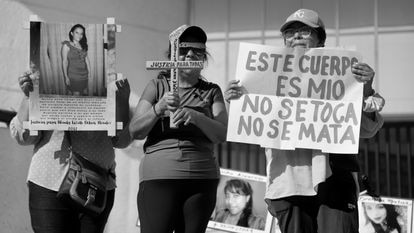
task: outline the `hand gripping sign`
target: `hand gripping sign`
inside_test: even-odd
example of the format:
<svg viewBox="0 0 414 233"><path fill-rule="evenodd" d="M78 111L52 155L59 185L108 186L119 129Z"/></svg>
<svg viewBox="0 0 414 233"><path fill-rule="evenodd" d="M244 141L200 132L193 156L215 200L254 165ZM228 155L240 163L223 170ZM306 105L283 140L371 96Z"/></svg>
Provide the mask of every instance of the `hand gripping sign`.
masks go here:
<svg viewBox="0 0 414 233"><path fill-rule="evenodd" d="M187 25L182 25L171 33L169 36L170 45L171 49L170 51L171 57L170 61L146 61L146 70L161 70L170 69L170 78L169 82L171 91L178 94L179 79L179 75L178 70L181 69L202 69L204 62L202 61L178 61L178 57L180 56L180 52L179 47L193 47L194 43L180 43L179 39L181 35L189 26ZM172 116L173 112L170 112L170 128L177 128L178 126L174 124L172 120Z"/></svg>

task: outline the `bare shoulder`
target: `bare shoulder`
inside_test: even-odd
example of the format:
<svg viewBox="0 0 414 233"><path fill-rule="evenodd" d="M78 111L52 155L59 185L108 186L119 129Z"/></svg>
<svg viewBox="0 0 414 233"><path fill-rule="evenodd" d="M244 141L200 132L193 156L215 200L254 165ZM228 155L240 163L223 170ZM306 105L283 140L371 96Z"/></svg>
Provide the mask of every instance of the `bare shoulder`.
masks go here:
<svg viewBox="0 0 414 233"><path fill-rule="evenodd" d="M64 49L69 50L70 48L69 49L70 42L68 41L63 41L62 44L62 49Z"/></svg>

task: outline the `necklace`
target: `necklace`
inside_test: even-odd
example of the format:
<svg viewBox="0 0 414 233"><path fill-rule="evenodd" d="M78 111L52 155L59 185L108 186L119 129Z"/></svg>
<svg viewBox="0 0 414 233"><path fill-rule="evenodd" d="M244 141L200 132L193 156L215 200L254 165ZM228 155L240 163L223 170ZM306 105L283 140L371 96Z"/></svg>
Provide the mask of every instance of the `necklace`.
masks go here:
<svg viewBox="0 0 414 233"><path fill-rule="evenodd" d="M78 43L72 42L73 47L80 49L82 49L81 45Z"/></svg>

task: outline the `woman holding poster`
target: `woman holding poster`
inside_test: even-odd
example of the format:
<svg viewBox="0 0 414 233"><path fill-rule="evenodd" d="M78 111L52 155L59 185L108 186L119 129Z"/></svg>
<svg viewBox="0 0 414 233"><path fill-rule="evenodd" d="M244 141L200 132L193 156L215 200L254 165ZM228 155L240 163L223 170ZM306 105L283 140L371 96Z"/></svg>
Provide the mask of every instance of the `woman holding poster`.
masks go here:
<svg viewBox="0 0 414 233"><path fill-rule="evenodd" d="M31 135L29 130L23 127L23 123L29 121L29 92L34 90L32 80L33 70L19 77L19 84L25 95L16 116L11 120L10 129L12 137L21 145L33 145L34 147L27 179L29 194L29 209L32 227L35 233L46 233L50 232L59 233L102 233L104 229L114 202L115 188L115 153L113 147L124 148L129 145L130 139L128 130L117 131L116 137L109 137L106 131L72 131L46 130L38 131L36 135ZM97 166L108 171L110 177L107 183L107 197L103 212L97 215L88 214L74 208L57 197L58 191L69 165L70 150L80 155ZM116 113L117 121L122 121L125 126L129 120L129 103L130 88L127 80L119 80L115 82L117 87L116 98Z"/></svg>
<svg viewBox="0 0 414 233"><path fill-rule="evenodd" d="M75 24L71 29L69 33L69 37L70 41L66 41L62 42L61 57L62 55L62 68L66 85L68 90L74 95L88 95L88 82L90 74L90 64L89 59L87 54L88 48L86 33L85 27L80 24Z"/></svg>
<svg viewBox="0 0 414 233"><path fill-rule="evenodd" d="M144 146L145 155L140 164L140 182L137 200L142 233L204 232L216 204L216 191L220 175L218 164L213 153L213 144L224 141L226 136L227 114L221 89L218 85L207 81L202 77L199 69L179 69L178 93L172 92L169 87L170 71L161 71L157 77L148 83L137 106L129 127L132 137L136 139L146 139ZM206 45L207 37L204 31L198 26L180 26L183 30L179 36L179 61L207 61ZM179 127L170 127L170 112L172 112L172 122Z"/></svg>
<svg viewBox="0 0 414 233"><path fill-rule="evenodd" d="M267 170L268 185L265 197L269 212L277 219L282 233L308 233L325 232L318 229L317 218L319 209L321 204L328 206L333 212L329 216L341 215L345 217L338 217L342 222L331 227L335 229L327 229L327 232L358 232L358 223L354 221L355 217L347 213L353 213L357 214L356 209L357 196L359 192L357 181L358 164L355 156L347 155L330 155L319 150L308 149L283 150L266 148ZM324 47L326 38L325 26L316 11L305 9L300 9L290 15L280 29L286 47L307 49L309 48ZM371 67L363 62L353 63L351 70L357 80L364 83L364 101L361 122L360 137L372 137L382 127L383 119L379 114L385 101L372 88L372 83L375 73ZM243 89L235 79L229 83L225 96L227 101L241 97Z"/></svg>

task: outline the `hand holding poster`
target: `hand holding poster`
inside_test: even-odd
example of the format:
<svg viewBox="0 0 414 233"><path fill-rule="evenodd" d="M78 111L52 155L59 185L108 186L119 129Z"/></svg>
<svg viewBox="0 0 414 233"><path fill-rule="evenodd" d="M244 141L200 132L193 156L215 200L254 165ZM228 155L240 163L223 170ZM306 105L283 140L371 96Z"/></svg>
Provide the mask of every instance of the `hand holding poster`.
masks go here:
<svg viewBox="0 0 414 233"><path fill-rule="evenodd" d="M230 107L229 118L234 120L229 122L227 136L227 140L255 144L271 148L292 150L298 148L320 149L324 152L337 153L354 153L358 152L358 146L362 99L363 84L358 82L354 77L351 71L351 65L361 60L360 56L357 52L329 49L300 49L284 48L244 43L240 43L236 77L240 79L245 93L240 99L231 101Z"/></svg>

